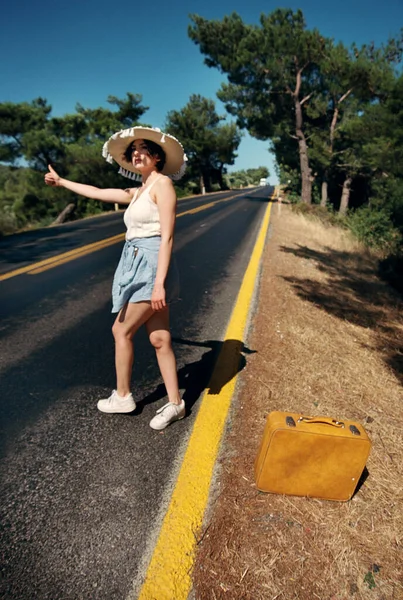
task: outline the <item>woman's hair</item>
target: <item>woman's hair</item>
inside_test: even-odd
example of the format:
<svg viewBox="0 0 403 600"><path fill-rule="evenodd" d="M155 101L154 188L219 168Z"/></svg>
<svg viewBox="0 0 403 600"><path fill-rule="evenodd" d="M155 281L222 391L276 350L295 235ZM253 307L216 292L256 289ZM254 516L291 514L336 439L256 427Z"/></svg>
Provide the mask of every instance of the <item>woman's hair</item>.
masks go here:
<svg viewBox="0 0 403 600"><path fill-rule="evenodd" d="M160 173L162 171L165 165L166 159L166 155L163 149L159 145L152 141L148 140L144 140L144 143L147 149L148 154L152 157L156 157L159 159L155 166ZM124 157L128 163L132 163L132 156L133 142L131 142L124 153Z"/></svg>

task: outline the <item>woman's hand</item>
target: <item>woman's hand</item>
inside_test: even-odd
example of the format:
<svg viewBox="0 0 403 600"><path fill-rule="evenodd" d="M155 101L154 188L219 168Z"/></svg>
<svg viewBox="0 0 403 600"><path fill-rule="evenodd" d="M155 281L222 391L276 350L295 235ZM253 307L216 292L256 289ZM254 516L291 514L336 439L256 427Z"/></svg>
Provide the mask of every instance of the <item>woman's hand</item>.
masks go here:
<svg viewBox="0 0 403 600"><path fill-rule="evenodd" d="M61 178L60 177L52 167L51 165L48 165L49 172L45 174L45 183L50 186L54 186L55 187L60 186L60 182Z"/></svg>
<svg viewBox="0 0 403 600"><path fill-rule="evenodd" d="M155 284L153 290L151 298L151 306L154 311L159 311L163 310L166 306L166 294L164 286L161 284Z"/></svg>

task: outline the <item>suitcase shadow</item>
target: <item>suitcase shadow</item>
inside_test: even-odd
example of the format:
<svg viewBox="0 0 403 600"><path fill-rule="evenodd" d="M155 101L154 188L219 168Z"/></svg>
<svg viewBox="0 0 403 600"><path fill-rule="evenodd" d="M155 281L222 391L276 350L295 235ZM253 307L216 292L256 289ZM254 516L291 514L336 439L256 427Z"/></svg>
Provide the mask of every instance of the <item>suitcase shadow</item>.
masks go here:
<svg viewBox="0 0 403 600"><path fill-rule="evenodd" d="M364 469L358 482L354 492L352 496L352 498L358 493L368 478L369 476L369 472L366 466Z"/></svg>
<svg viewBox="0 0 403 600"><path fill-rule="evenodd" d="M251 354L257 352L246 347L242 341L234 339L230 339L223 341L209 340L200 342L178 338L172 338L172 343L188 346L206 348L208 349L199 360L187 364L178 370L178 377L179 387L183 392L182 396L186 403L188 413L204 391L208 390L209 394L218 395L224 386L236 376L246 365L245 354ZM166 396L166 390L164 385L160 384L155 390L141 401L139 407L160 400Z"/></svg>

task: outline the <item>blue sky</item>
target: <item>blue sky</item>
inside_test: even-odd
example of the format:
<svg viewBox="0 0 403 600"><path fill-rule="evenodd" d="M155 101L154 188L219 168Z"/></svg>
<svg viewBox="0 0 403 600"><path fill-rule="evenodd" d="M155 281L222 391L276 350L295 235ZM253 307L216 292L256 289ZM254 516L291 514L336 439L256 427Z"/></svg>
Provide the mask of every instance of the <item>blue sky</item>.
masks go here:
<svg viewBox="0 0 403 600"><path fill-rule="evenodd" d="M163 0L153 0L121 3L103 0L3 0L0 27L0 101L30 101L39 96L46 98L53 108L53 115L58 116L74 111L77 102L88 108L104 106L108 95L124 97L127 91L143 95L143 104L150 107L143 119L162 129L168 110L180 110L187 102L191 94L196 93L214 99L221 114L226 112L215 96L224 77L216 70L206 67L199 49L188 37L189 14L194 13L209 19L220 19L226 14L237 12L246 23L258 23L260 13L268 13L278 7L302 8L309 28L317 27L324 35L340 40L349 45L353 42L360 44L373 41L380 44L398 33L403 24L403 0L339 0L335 2L312 0L289 1L284 4L260 0ZM246 134L241 143L233 170L265 165L272 171L271 182L275 181L273 160L268 151L268 142L256 141Z"/></svg>

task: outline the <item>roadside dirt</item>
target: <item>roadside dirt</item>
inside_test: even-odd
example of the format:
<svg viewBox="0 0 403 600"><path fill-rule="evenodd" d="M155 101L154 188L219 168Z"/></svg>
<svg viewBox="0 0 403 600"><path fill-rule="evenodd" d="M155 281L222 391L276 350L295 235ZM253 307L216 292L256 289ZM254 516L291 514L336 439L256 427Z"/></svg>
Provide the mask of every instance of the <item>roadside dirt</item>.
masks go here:
<svg viewBox="0 0 403 600"><path fill-rule="evenodd" d="M265 250L256 309L246 345L256 352L246 357L247 364L242 373L218 464L208 512L200 538L193 578L195 600L292 600L403 600L403 487L402 482L403 460L403 309L403 300L376 276L376 261L344 232L294 214L288 206L275 204L272 211L271 232ZM322 415L358 421L363 424L373 443L365 475L352 499L344 503L262 493L255 488L253 469L267 415L275 409L309 415Z"/></svg>

